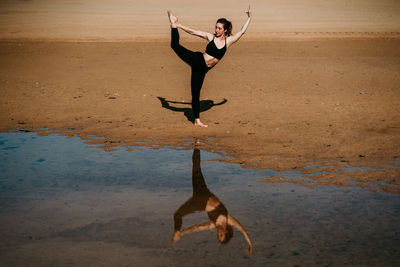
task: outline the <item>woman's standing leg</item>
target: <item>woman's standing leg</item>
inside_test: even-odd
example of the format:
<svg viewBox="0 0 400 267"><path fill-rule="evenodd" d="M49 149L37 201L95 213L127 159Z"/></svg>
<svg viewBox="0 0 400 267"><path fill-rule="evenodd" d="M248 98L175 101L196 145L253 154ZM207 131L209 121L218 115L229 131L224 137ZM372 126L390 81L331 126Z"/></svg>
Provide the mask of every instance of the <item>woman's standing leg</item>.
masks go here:
<svg viewBox="0 0 400 267"><path fill-rule="evenodd" d="M211 195L211 193L208 188L202 174L200 162L200 150L196 148L195 148L193 152L192 159L193 166L192 169L192 180L193 192L193 196L198 195Z"/></svg>
<svg viewBox="0 0 400 267"><path fill-rule="evenodd" d="M199 120L200 110L200 93L206 73L192 68L191 80L191 84L192 104L192 108L195 122L196 124L196 120Z"/></svg>

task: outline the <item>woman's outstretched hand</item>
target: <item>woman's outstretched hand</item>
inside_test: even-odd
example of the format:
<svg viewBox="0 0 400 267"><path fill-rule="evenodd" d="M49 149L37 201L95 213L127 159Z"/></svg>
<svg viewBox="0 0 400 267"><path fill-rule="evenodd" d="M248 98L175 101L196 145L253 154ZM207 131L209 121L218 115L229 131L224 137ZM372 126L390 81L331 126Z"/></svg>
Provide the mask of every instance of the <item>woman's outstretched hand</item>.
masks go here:
<svg viewBox="0 0 400 267"><path fill-rule="evenodd" d="M252 245L250 244L247 250L250 258L252 257Z"/></svg>
<svg viewBox="0 0 400 267"><path fill-rule="evenodd" d="M251 14L250 9L250 4L245 12L250 19Z"/></svg>
<svg viewBox="0 0 400 267"><path fill-rule="evenodd" d="M172 243L174 244L178 241L180 240L181 236L181 231L177 230L175 230L172 238Z"/></svg>

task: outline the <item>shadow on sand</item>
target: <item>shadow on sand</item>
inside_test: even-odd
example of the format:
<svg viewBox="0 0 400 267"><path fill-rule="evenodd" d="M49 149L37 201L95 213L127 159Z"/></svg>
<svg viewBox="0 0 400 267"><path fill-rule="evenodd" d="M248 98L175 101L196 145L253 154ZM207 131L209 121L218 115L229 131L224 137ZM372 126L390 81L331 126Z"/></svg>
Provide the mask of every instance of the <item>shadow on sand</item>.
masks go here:
<svg viewBox="0 0 400 267"><path fill-rule="evenodd" d="M176 112L183 112L186 117L190 122L194 123L194 118L191 106L191 102L182 102L166 100L165 98L161 97L157 97L160 101L162 105L162 107L170 110ZM228 101L225 98L224 100L218 103L214 103L214 101L212 100L201 100L200 103L200 112L204 112L212 108L212 107L224 104ZM189 105L189 107L178 107L172 106L169 104Z"/></svg>

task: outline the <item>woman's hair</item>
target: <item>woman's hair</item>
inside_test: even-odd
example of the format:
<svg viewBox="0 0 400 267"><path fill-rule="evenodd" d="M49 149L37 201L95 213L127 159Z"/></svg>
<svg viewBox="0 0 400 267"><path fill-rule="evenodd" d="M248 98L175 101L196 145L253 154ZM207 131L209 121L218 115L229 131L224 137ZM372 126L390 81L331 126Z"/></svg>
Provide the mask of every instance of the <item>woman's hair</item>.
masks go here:
<svg viewBox="0 0 400 267"><path fill-rule="evenodd" d="M224 240L220 241L221 244L227 244L233 236L233 227L231 225L227 225L226 232L227 230Z"/></svg>
<svg viewBox="0 0 400 267"><path fill-rule="evenodd" d="M232 34L232 23L226 19L224 18L219 18L216 23L219 23L223 24L224 30L226 30L225 35L227 36L231 36Z"/></svg>

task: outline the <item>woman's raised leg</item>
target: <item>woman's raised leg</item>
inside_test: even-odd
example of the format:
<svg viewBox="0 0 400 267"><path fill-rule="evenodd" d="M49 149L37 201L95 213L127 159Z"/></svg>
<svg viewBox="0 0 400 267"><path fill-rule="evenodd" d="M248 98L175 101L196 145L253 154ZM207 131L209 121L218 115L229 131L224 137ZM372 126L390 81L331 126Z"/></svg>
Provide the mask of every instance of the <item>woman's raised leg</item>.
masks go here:
<svg viewBox="0 0 400 267"><path fill-rule="evenodd" d="M200 111L200 102L199 98L200 96L200 92L204 79L206 72L197 70L201 64L200 64L198 54L196 58L196 53L183 47L179 42L180 36L179 38L178 25L177 26L178 19L168 10L168 16L170 21L171 29L171 47L180 58L186 63L192 67L191 89L192 93L192 108L194 116L194 125L202 127L209 127L200 121L199 115ZM204 60L201 54L200 56L201 60Z"/></svg>
<svg viewBox="0 0 400 267"><path fill-rule="evenodd" d="M177 17L173 15L171 11L167 11L168 17L170 21L171 28L177 28L178 17L177 19Z"/></svg>
<svg viewBox="0 0 400 267"><path fill-rule="evenodd" d="M183 47L179 42L180 38L177 26L176 24L178 20L169 10L168 14L171 26L171 47L180 58L186 63L191 66L193 65L194 52Z"/></svg>

